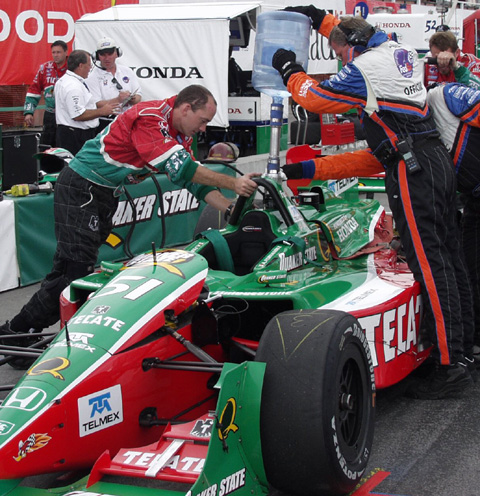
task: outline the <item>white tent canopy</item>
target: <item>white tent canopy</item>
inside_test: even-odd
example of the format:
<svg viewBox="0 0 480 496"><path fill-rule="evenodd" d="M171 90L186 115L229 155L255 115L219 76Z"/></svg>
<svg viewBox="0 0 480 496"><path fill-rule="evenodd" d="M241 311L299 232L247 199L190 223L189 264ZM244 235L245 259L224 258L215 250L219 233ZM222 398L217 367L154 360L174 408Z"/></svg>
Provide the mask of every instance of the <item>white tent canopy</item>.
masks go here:
<svg viewBox="0 0 480 496"><path fill-rule="evenodd" d="M106 21L107 20L112 21L116 20L121 21L143 21L174 20L231 19L260 6L261 2L190 2L180 3L177 1L174 3L130 4L120 5L91 14L84 15L78 22Z"/></svg>
<svg viewBox="0 0 480 496"><path fill-rule="evenodd" d="M75 23L75 48L94 52L98 39L107 36L116 40L124 53L118 62L133 69L140 81L144 100L160 99L172 96L188 85L200 84L208 88L216 98L218 105L217 113L211 125L228 127L228 75L229 23L231 19L250 11L254 14L260 3L235 3L211 2L213 3L119 5L96 13L85 15Z"/></svg>

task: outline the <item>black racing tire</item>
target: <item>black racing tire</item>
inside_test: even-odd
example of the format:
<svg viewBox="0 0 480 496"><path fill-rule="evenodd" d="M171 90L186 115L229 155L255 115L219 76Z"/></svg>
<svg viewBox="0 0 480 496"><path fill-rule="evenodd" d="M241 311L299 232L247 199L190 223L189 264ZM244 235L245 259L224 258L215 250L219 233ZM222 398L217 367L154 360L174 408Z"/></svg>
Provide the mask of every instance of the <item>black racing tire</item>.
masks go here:
<svg viewBox="0 0 480 496"><path fill-rule="evenodd" d="M372 447L374 430L375 390L373 366L369 346L364 333L357 320L348 313L331 310L294 310L279 314L268 323L260 341L255 361L266 362L261 408L261 441L264 464L268 481L277 490L302 496L343 495L352 491L364 473Z"/></svg>

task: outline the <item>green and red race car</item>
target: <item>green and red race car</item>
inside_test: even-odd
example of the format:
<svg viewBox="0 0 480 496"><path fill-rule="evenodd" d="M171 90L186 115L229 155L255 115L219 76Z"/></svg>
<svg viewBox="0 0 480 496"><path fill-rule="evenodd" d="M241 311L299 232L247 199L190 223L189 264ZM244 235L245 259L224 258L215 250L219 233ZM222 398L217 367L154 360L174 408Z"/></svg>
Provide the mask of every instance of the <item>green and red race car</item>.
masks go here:
<svg viewBox="0 0 480 496"><path fill-rule="evenodd" d="M0 495L166 495L211 496L268 494L272 489L299 495L344 495L353 490L364 474L372 447L376 391L401 381L425 360L430 350L421 333L422 301L419 288L401 255L390 218L376 199L359 199L357 180L314 182L300 187L290 180L288 187L280 174L266 174L257 180L261 206L253 197L238 199L230 222L221 229L205 230L185 248L153 250L123 263L103 263L100 271L73 282L61 297L63 328L0 405ZM90 475L66 487L53 489L32 488L24 478L46 473L75 471L92 467Z"/></svg>

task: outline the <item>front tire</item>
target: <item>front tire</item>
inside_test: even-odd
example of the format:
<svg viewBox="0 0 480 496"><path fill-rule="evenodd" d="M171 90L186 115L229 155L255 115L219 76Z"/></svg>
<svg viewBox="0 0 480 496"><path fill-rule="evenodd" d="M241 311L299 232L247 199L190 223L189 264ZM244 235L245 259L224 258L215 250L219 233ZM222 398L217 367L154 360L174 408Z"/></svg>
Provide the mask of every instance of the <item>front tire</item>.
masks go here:
<svg viewBox="0 0 480 496"><path fill-rule="evenodd" d="M260 342L255 360L267 363L262 395L261 416L262 453L268 481L273 487L284 492L305 496L340 495L352 491L364 473L369 457L373 440L374 424L375 392L373 369L369 347L364 333L357 320L348 313L330 310L294 310L279 314L268 323Z"/></svg>

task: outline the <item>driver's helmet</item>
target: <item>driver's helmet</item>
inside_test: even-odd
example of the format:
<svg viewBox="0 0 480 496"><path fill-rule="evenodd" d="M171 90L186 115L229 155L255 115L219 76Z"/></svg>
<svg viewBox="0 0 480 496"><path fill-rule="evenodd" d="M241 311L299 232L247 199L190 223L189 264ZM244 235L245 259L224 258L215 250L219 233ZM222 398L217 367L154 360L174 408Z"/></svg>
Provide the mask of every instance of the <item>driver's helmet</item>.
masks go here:
<svg viewBox="0 0 480 496"><path fill-rule="evenodd" d="M74 158L71 152L63 148L50 148L44 151L35 154L32 156L40 161L40 169L47 173L53 173L60 172L60 170Z"/></svg>
<svg viewBox="0 0 480 496"><path fill-rule="evenodd" d="M234 143L230 142L219 142L212 146L210 149L206 160L214 162L215 161L228 163L233 162L237 160L239 156L239 149Z"/></svg>

